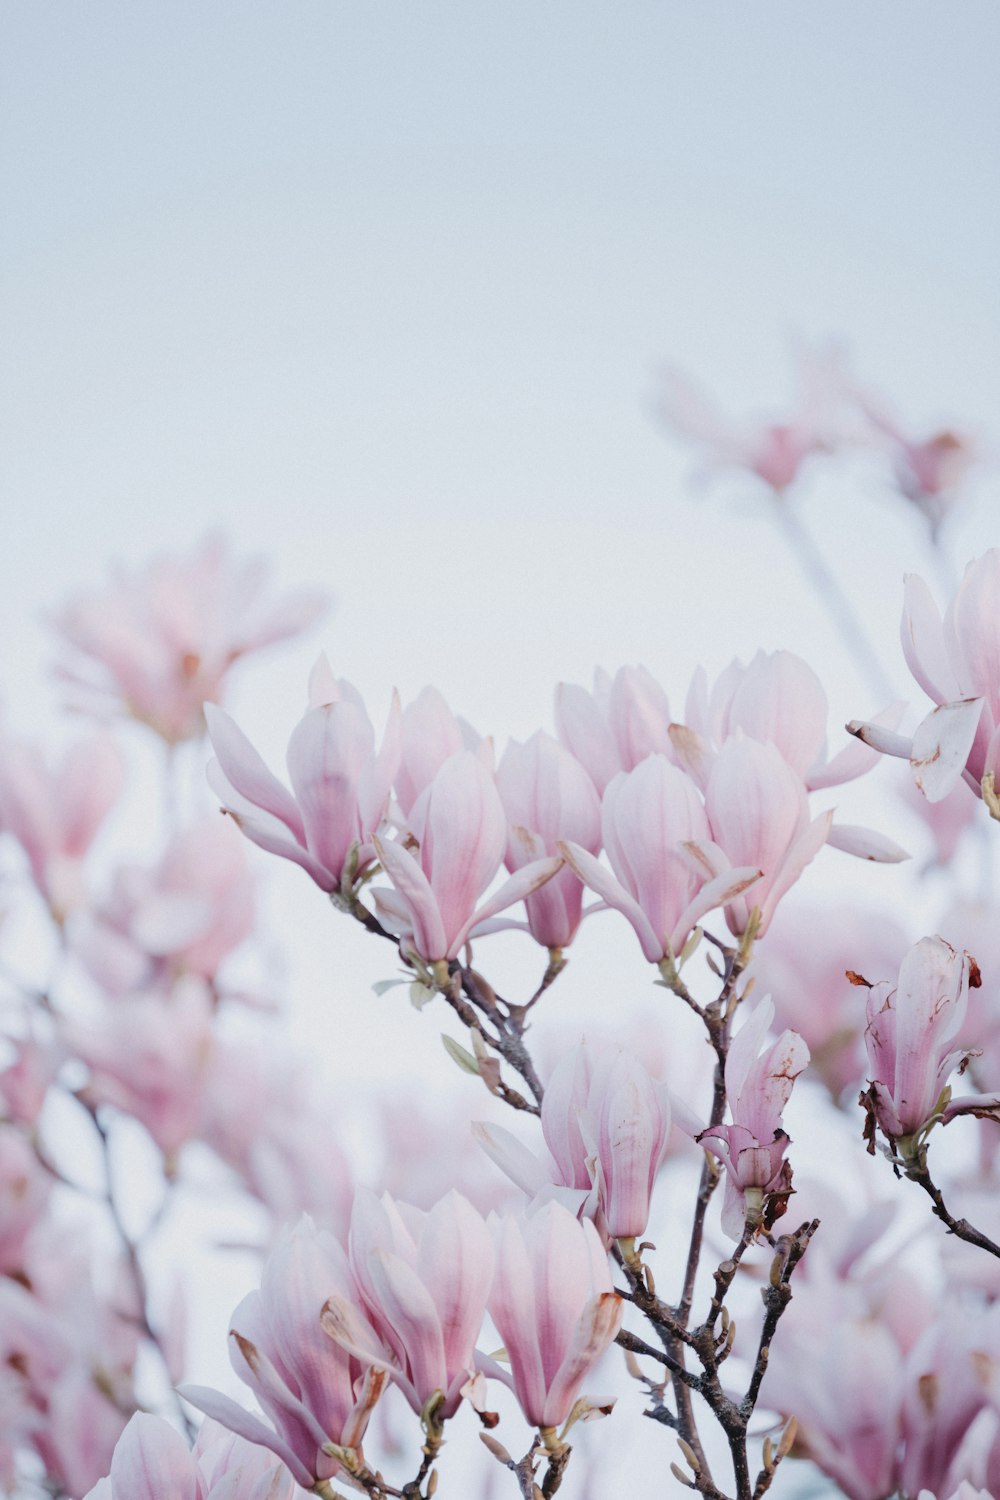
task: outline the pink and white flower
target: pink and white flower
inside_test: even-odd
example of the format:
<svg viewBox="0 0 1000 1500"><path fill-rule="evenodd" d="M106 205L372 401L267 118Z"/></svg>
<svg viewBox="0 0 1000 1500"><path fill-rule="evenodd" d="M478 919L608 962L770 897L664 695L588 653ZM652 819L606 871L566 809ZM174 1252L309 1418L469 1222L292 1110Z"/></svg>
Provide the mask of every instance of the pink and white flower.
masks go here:
<svg viewBox="0 0 1000 1500"><path fill-rule="evenodd" d="M349 683L335 680L322 657L311 677L310 692L311 706L292 734L286 754L292 793L272 774L244 734L223 710L206 704L209 732L217 757L208 767L209 781L227 811L247 837L262 848L301 865L322 890L347 896L355 878L376 859L372 839L382 820L399 760L399 701L394 694L382 746L376 753L374 729L358 694Z"/></svg>
<svg viewBox="0 0 1000 1500"><path fill-rule="evenodd" d="M733 1122L709 1127L696 1138L722 1160L727 1172L722 1218L723 1231L738 1240L746 1225L755 1226L760 1222L766 1199L772 1194L780 1196L790 1188L790 1172L784 1156L790 1140L783 1127L782 1114L795 1080L809 1063L809 1050L795 1031L785 1030L775 1042L764 1046L773 1018L773 1004L765 998L745 1021L730 1045L725 1067L726 1098Z"/></svg>
<svg viewBox="0 0 1000 1500"><path fill-rule="evenodd" d="M477 925L533 893L561 868L562 857L536 859L519 869L492 897L478 905L501 865L507 841L507 821L493 777L476 755L466 750L446 761L411 809L409 825L418 847L414 853L405 842L376 837L372 842L394 890L374 889L372 893L381 920L421 959L429 963L454 959Z"/></svg>
<svg viewBox="0 0 1000 1500"><path fill-rule="evenodd" d="M74 700L104 718L121 712L149 725L171 745L204 732L203 703L221 698L231 666L246 654L299 633L325 612L326 601L317 593L297 593L273 602L264 598L267 571L261 559L235 560L223 538L211 535L188 555L160 556L137 574L120 570L109 587L77 599L52 620L76 656L60 673L72 689Z"/></svg>
<svg viewBox="0 0 1000 1500"><path fill-rule="evenodd" d="M496 1271L488 1308L502 1338L510 1368L509 1374L493 1362L487 1372L510 1385L528 1422L545 1430L565 1423L592 1370L619 1331L624 1307L612 1284L606 1252L591 1221L579 1221L559 1203L549 1202L524 1215L510 1214L493 1221L496 1244Z"/></svg>

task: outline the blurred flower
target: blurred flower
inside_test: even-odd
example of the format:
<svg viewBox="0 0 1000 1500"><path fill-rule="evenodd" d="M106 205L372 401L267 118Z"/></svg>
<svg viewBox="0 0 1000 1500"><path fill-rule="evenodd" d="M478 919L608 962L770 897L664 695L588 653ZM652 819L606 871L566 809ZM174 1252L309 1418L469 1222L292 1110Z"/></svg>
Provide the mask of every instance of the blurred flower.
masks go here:
<svg viewBox="0 0 1000 1500"><path fill-rule="evenodd" d="M152 727L170 745L199 735L204 731L203 702L220 700L230 667L246 654L301 632L324 612L327 604L317 593L297 593L273 603L263 598L267 572L262 560L236 561L223 538L211 535L188 555L160 556L138 573L118 572L109 588L81 597L55 616L52 623L77 654L60 672L79 704L102 717L122 712Z"/></svg>
<svg viewBox="0 0 1000 1500"><path fill-rule="evenodd" d="M27 855L34 882L59 923L70 912L84 905L87 899L83 876L83 862L96 834L121 793L125 770L118 749L108 735L99 735L69 747L58 766L51 766L33 745L5 742L0 753L0 826L16 838Z"/></svg>

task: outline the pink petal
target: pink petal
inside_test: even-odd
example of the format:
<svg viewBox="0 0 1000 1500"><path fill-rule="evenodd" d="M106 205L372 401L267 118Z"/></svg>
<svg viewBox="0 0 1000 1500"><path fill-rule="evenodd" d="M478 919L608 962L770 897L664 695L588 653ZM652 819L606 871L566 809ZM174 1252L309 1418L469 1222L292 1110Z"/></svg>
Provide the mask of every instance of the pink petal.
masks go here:
<svg viewBox="0 0 1000 1500"><path fill-rule="evenodd" d="M898 863L910 858L910 854L884 835L860 826L833 823L827 835L826 843L830 846L865 860L883 863Z"/></svg>
<svg viewBox="0 0 1000 1500"><path fill-rule="evenodd" d="M210 739L227 782L252 805L271 814L285 824L299 843L305 845L305 833L300 811L293 797L268 768L262 758L244 734L225 711L213 704L206 704L204 709Z"/></svg>
<svg viewBox="0 0 1000 1500"><path fill-rule="evenodd" d="M916 574L907 574L904 581L904 607L901 625L901 640L904 657L913 676L930 698L939 704L958 698L962 694L948 656L940 613L926 582Z"/></svg>
<svg viewBox="0 0 1000 1500"><path fill-rule="evenodd" d="M962 775L978 729L984 700L977 698L946 703L933 710L915 729L910 757L910 763L916 785L932 803L941 801L950 793Z"/></svg>
<svg viewBox="0 0 1000 1500"><path fill-rule="evenodd" d="M645 956L650 962L657 963L664 955L664 940L657 937L654 929L639 904L597 859L579 846L568 842L559 846L569 864L583 883L596 893L608 906L618 910L628 919L637 934Z"/></svg>

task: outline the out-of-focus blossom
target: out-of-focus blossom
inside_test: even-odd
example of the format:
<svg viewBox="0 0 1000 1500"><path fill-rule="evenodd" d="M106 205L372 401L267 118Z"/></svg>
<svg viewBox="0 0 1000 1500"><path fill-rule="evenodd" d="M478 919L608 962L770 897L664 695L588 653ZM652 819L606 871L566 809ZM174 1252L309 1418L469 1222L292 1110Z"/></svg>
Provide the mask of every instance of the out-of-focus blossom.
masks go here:
<svg viewBox="0 0 1000 1500"><path fill-rule="evenodd" d="M324 1326L331 1337L358 1357L378 1364L391 1375L416 1413L424 1412L437 1391L442 1397L432 1416L435 1423L452 1416L475 1373L475 1349L493 1276L493 1252L490 1235L482 1218L459 1193L452 1191L427 1212L394 1203L387 1193L379 1199L362 1188L356 1196L349 1243L351 1264L371 1328L344 1297L331 1297L324 1314Z"/></svg>
<svg viewBox="0 0 1000 1500"><path fill-rule="evenodd" d="M938 1495L948 1495L964 1474L955 1472L955 1461L974 1421L986 1407L996 1407L996 1373L1000 1359L1000 1306L984 1309L947 1303L934 1323L926 1329L907 1357L902 1412L903 1447L900 1476L900 1491L911 1496L926 1488Z"/></svg>
<svg viewBox="0 0 1000 1500"><path fill-rule="evenodd" d="M118 798L124 781L124 766L116 746L107 735L99 735L71 746L57 766L47 763L35 747L17 743L5 743L0 754L0 826L15 837L25 850L34 882L58 921L86 902L83 863L100 826Z"/></svg>
<svg viewBox="0 0 1000 1500"><path fill-rule="evenodd" d="M324 613L327 604L318 593L293 593L273 602L265 598L266 568L261 559L236 560L221 537L211 536L187 555L160 556L136 574L120 570L108 588L81 597L54 617L53 624L75 652L61 673L72 689L75 701L104 718L121 712L149 725L170 744L199 736L204 731L203 703L221 698L231 666L247 653L300 633Z"/></svg>
<svg viewBox="0 0 1000 1500"><path fill-rule="evenodd" d="M22 1270L25 1241L33 1226L45 1211L52 1187L52 1178L41 1165L36 1154L20 1129L0 1121L0 1274L8 1274Z"/></svg>
<svg viewBox="0 0 1000 1500"><path fill-rule="evenodd" d="M401 719L401 750L398 770L395 776L395 793L404 817L408 818L418 797L429 785L447 760L464 750L476 753L489 770L493 765L492 741L484 739L465 721L453 714L439 690L427 685L403 711Z"/></svg>
<svg viewBox="0 0 1000 1500"><path fill-rule="evenodd" d="M612 679L603 669L595 670L593 692L575 684L559 683L555 694L555 719L559 739L588 773L600 795L619 772L632 770L653 752L672 756L669 732L670 712L665 691L645 667L639 666L621 668Z"/></svg>
<svg viewBox="0 0 1000 1500"><path fill-rule="evenodd" d="M488 1372L509 1383L528 1422L543 1429L555 1428L567 1419L593 1367L617 1334L622 1318L622 1301L613 1290L607 1256L592 1222L578 1220L558 1202L548 1202L527 1215L511 1214L495 1222L497 1265L488 1308L504 1343L510 1373L493 1364Z"/></svg>
<svg viewBox="0 0 1000 1500"><path fill-rule="evenodd" d="M668 1147L671 1125L669 1089L655 1082L639 1059L619 1048L609 1048L596 1055L582 1043L560 1059L547 1084L541 1110L542 1133L551 1159L538 1159L503 1127L478 1124L474 1132L488 1154L530 1197L551 1196L575 1212L595 1218L600 1229L611 1239L633 1239L643 1233L648 1222L653 1184Z"/></svg>
<svg viewBox="0 0 1000 1500"><path fill-rule="evenodd" d="M696 923L710 910L735 899L760 878L760 866L748 863L708 875L692 855L692 846L702 846L711 839L708 819L694 783L663 755L651 755L632 771L619 773L606 788L602 805L602 836L613 875L587 850L570 841L561 846L578 877L610 906L622 912L634 928L646 958L654 964L679 953Z"/></svg>
<svg viewBox="0 0 1000 1500"><path fill-rule="evenodd" d="M324 892L344 891L375 860L372 838L382 819L399 761L399 700L394 693L385 736L376 754L374 729L358 693L349 683L335 680L322 658L309 684L312 705L291 736L286 759L294 796L272 773L234 721L220 709L206 704L209 733L217 758L207 767L210 784L240 829L259 847L300 864Z"/></svg>
<svg viewBox="0 0 1000 1500"><path fill-rule="evenodd" d="M697 851L707 877L714 881L726 878L732 867L758 869L762 874L747 896L738 893L726 905L727 924L736 936L745 932L754 906L760 911L759 936L765 933L778 903L826 841L832 822L833 812L821 813L811 820L804 784L773 745L738 735L727 740L714 761L707 784L705 805L712 838L699 842Z"/></svg>
<svg viewBox="0 0 1000 1500"><path fill-rule="evenodd" d="M873 1316L865 1298L853 1286L830 1277L797 1290L782 1324L781 1337L774 1340L762 1390L762 1400L771 1408L798 1421L797 1444L835 1483L850 1500L884 1500L896 1487L904 1372L903 1355L891 1330Z"/></svg>
<svg viewBox="0 0 1000 1500"><path fill-rule="evenodd" d="M14 1053L13 1061L0 1070L0 1115L23 1126L33 1127L37 1121L49 1089L59 1072L66 1055L66 1048L57 1037L43 1041L31 1035L11 1041Z"/></svg>
<svg viewBox="0 0 1000 1500"><path fill-rule="evenodd" d="M777 495L781 496L795 482L808 459L830 451L843 439L843 382L837 350L819 354L803 352L797 361L798 392L796 402L785 420L737 423L729 419L688 375L673 369L666 371L661 384L659 411L667 426L679 436L697 446L702 452L708 471L735 469L752 473Z"/></svg>
<svg viewBox="0 0 1000 1500"><path fill-rule="evenodd" d="M212 982L224 960L252 931L255 913L253 887L241 839L227 821L214 815L176 834L158 864L152 868L130 864L116 869L110 894L72 933L73 947L108 994L122 995L191 973Z"/></svg>
<svg viewBox="0 0 1000 1500"><path fill-rule="evenodd" d="M888 456L899 492L923 514L935 539L942 522L962 501L962 485L979 457L978 443L967 433L947 427L920 437L912 436L881 401L864 391L855 391L855 396L874 434L876 443Z"/></svg>
<svg viewBox="0 0 1000 1500"><path fill-rule="evenodd" d="M932 802L918 790L911 776L903 778L900 788L902 799L910 811L918 819L930 841L932 851L923 868L927 870L937 868L944 870L952 863L967 831L975 825L979 814L978 800L963 778L957 781L951 791L940 801Z"/></svg>
<svg viewBox="0 0 1000 1500"><path fill-rule="evenodd" d="M202 1087L198 1134L239 1176L247 1190L266 1206L276 1227L293 1225L305 1212L332 1230L346 1233L353 1191L349 1165L337 1141L344 1126L327 1093L318 1086L307 1060L276 1046L271 1036L237 1041L219 1038L209 1057Z"/></svg>
<svg viewBox="0 0 1000 1500"><path fill-rule="evenodd" d="M92 1103L113 1105L141 1121L170 1162L198 1129L206 1072L215 1045L212 1026L213 1008L209 993L203 982L191 976L179 981L168 994L157 992L132 997L127 1004L109 1007L98 1021L65 1023L64 1036L92 1071L86 1092Z"/></svg>
<svg viewBox="0 0 1000 1500"><path fill-rule="evenodd" d="M509 825L505 862L511 874L534 861L557 855L559 840L571 840L595 856L600 846L601 830L600 802L590 778L577 760L551 737L539 731L525 744L510 742L497 769L496 781ZM536 941L549 948L564 948L572 942L581 921L583 886L574 872L565 867L525 900L528 927Z"/></svg>
<svg viewBox="0 0 1000 1500"><path fill-rule="evenodd" d="M711 1126L696 1137L723 1161L727 1175L722 1217L723 1230L728 1236L740 1238L746 1224L756 1227L780 1202L790 1189L790 1171L784 1155L790 1142L781 1119L795 1080L809 1062L809 1050L800 1035L787 1029L769 1047L764 1044L775 1013L769 998L758 1004L731 1041L725 1067L725 1088L732 1123Z"/></svg>
<svg viewBox="0 0 1000 1500"><path fill-rule="evenodd" d="M419 847L413 853L404 842L375 837L373 843L394 890L376 889L372 893L381 920L422 959L430 963L455 958L475 926L533 893L560 869L562 857L540 859L527 864L510 877L490 899L477 906L500 867L507 841L507 826L503 806L492 775L473 752L464 751L446 761L412 808L408 825Z"/></svg>
<svg viewBox="0 0 1000 1500"><path fill-rule="evenodd" d="M758 990L771 996L778 1026L791 1028L801 1036L810 1050L810 1077L818 1076L837 1100L849 1086L858 1085L864 1074L865 1054L862 1039L866 1021L863 994L847 977L848 969L865 975L896 972L910 941L891 913L844 902L805 905L783 902L764 942L754 952L752 970Z"/></svg>
<svg viewBox="0 0 1000 1500"><path fill-rule="evenodd" d="M943 800L962 777L976 793L984 796L994 817L1000 812L992 782L1000 768L1000 548L994 548L967 565L963 579L942 620L926 581L914 574L906 575L901 633L904 654L912 675L936 705L910 737L890 732L870 723L851 721L849 731L880 752L909 759L916 785L932 803Z"/></svg>
<svg viewBox="0 0 1000 1500"><path fill-rule="evenodd" d="M136 1403L131 1377L138 1343L137 1310L126 1270L113 1264L107 1268L121 1277L111 1304L95 1288L91 1258L76 1239L68 1245L65 1225L47 1219L39 1223L29 1242L30 1258L22 1271L27 1283L0 1275L0 1367L12 1378L0 1410L0 1452L12 1434L15 1447L37 1453L46 1473L70 1495L79 1496L106 1474L117 1439Z"/></svg>
<svg viewBox="0 0 1000 1500"><path fill-rule="evenodd" d="M249 1294L234 1312L230 1334L230 1357L237 1375L250 1387L273 1427L220 1393L201 1387L183 1386L180 1393L196 1407L234 1433L275 1453L288 1467L298 1483L311 1490L318 1480L331 1478L342 1468L337 1458L323 1450L329 1443L358 1451L373 1407L386 1377L382 1372L364 1366L325 1335L320 1321L326 1299L333 1297L353 1302L358 1296L346 1257L334 1238L306 1218L280 1241L264 1265L260 1291Z"/></svg>
<svg viewBox="0 0 1000 1500"><path fill-rule="evenodd" d="M937 937L927 937L911 948L902 961L895 986L889 980L872 985L868 992L866 1041L871 1083L864 1098L871 1118L901 1151L939 1120L945 1123L963 1113L1000 1115L1000 1094L966 1096L952 1100L948 1080L965 1055L956 1045L966 1014L970 976L970 956Z"/></svg>

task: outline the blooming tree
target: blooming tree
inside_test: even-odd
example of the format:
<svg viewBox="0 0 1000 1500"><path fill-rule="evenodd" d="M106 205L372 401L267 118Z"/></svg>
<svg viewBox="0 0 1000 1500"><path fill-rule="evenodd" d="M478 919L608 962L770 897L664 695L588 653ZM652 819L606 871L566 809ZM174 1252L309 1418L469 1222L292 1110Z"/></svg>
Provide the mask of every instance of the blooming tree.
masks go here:
<svg viewBox="0 0 1000 1500"><path fill-rule="evenodd" d="M925 868L936 880L964 838L990 838L1000 730L1000 552L972 561L943 621L924 582L909 579L902 613L905 661L937 707L907 735L900 704L837 733L819 677L790 650L735 661L713 683L694 661L684 711L641 666L556 688L552 728L500 747L456 716L435 687L380 714L321 657L302 684L305 714L287 730L287 781L275 774L224 705L234 664L306 628L320 609L315 595L272 600L263 571L214 539L83 597L57 616L64 684L102 726L53 759L6 730L0 756L0 812L14 909L29 914L41 967L3 937L4 1040L0 1071L0 1479L9 1494L96 1500L291 1500L299 1494L421 1500L469 1482L449 1466L463 1434L479 1432L482 1493L587 1494L613 1453L616 1491L645 1495L676 1483L710 1500L760 1500L790 1455L852 1500L1000 1493L1000 1230L995 1129L1000 1112L1000 952L995 923L954 900L930 936L856 902L810 908L798 894L832 850L887 866L905 860L888 810L876 828L849 821L853 784L888 754L909 759L935 851ZM360 1185L343 1120L352 1107L350 1058L338 1057L339 1101L268 1030L268 996L239 966L259 935L254 875L276 856L323 921L399 966L379 992L449 1021L440 1066L482 1119L422 1134L416 1099L401 1130L387 1096L375 1106L394 1178L386 1191ZM717 464L749 472L788 524L801 471L853 446L887 464L901 495L940 537L974 450L957 432L912 438L832 362L812 362L794 415L757 428L729 426L679 375L668 380L666 415ZM259 1284L231 1312L227 1347L241 1397L208 1385L186 1351L182 1267L164 1268L164 1226L182 1202L195 1162L221 1194L254 1204ZM168 828L148 859L115 850L110 836L124 792L128 720L169 747L210 740L207 779L216 810ZM542 1020L583 926L628 933L633 965L606 1032L585 1038ZM536 987L518 998L500 991L490 949L502 930L538 953ZM852 1194L798 1168L799 1129L854 1165ZM627 1468L622 1431L642 1414L664 1441L658 1467ZM928 1195L925 1265L913 1267L900 1245L916 1207L891 1174ZM864 630L807 543L802 557L853 642ZM646 983L660 1007L637 1032L626 995ZM936 1145L961 1116L965 1155ZM138 1149L145 1191L126 1169Z"/></svg>

